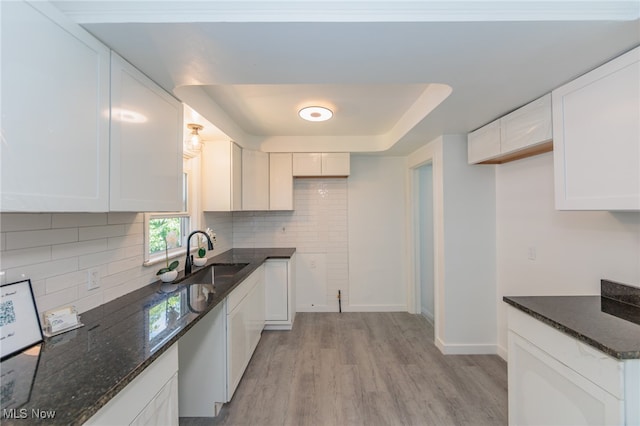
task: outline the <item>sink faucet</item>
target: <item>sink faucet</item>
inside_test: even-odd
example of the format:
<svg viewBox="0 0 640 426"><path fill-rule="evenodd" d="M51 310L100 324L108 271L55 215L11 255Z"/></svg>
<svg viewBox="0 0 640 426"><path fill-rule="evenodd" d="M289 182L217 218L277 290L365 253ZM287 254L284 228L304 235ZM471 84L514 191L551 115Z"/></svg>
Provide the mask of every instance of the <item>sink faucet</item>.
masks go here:
<svg viewBox="0 0 640 426"><path fill-rule="evenodd" d="M192 269L192 256L190 252L190 243L191 237L195 234L199 233L204 234L208 242L208 250L213 250L214 248L213 244L209 236L205 231L197 230L190 233L187 239L187 245L186 249L187 251L186 256L185 267L184 272L185 276L191 273Z"/></svg>

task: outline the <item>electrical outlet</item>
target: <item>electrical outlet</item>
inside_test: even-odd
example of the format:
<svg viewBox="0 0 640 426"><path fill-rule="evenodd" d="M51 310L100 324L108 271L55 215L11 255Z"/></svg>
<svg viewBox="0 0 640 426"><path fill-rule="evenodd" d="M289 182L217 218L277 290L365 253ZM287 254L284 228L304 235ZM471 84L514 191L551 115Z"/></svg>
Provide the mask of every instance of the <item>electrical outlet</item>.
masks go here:
<svg viewBox="0 0 640 426"><path fill-rule="evenodd" d="M92 268L88 270L88 277L87 288L88 290L92 290L100 287L100 270L97 268Z"/></svg>
<svg viewBox="0 0 640 426"><path fill-rule="evenodd" d="M533 261L536 260L537 255L535 247L529 247L528 250L528 259Z"/></svg>

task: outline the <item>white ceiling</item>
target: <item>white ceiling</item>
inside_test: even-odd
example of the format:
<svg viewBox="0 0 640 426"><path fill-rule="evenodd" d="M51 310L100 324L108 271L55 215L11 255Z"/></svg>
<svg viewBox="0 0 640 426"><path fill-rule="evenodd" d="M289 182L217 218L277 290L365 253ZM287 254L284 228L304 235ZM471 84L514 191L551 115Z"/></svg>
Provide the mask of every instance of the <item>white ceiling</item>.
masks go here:
<svg viewBox="0 0 640 426"><path fill-rule="evenodd" d="M442 134L466 133L544 94L579 75L640 44L640 1L473 1L291 0L277 1L146 1L57 1L53 3L170 92L171 91L242 146L271 151L333 151L378 152L404 156ZM310 103L333 107L336 116L325 123L307 123L297 117L297 109Z"/></svg>

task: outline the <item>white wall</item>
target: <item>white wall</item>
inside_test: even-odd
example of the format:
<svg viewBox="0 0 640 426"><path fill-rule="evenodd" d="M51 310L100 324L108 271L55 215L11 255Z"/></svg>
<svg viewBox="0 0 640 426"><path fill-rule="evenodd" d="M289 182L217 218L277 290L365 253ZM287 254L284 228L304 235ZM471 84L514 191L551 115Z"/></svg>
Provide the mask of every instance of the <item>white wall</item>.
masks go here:
<svg viewBox="0 0 640 426"><path fill-rule="evenodd" d="M407 279L405 211L406 201L405 191L406 157L392 157L351 155L351 175L348 180L349 230L349 298L348 309L365 311L380 310L385 311L396 310L407 311Z"/></svg>
<svg viewBox="0 0 640 426"><path fill-rule="evenodd" d="M553 178L553 156L551 152L537 156L496 166L497 245L498 315L499 346L501 355L506 356L507 338L506 307L502 300L503 295L600 295L600 279L605 278L640 287L640 212L556 211L554 207ZM536 260L528 259L530 247L535 250Z"/></svg>
<svg viewBox="0 0 640 426"><path fill-rule="evenodd" d="M338 311L337 291L342 289L343 309L349 302L349 244L347 226L347 178L322 178L304 179L296 178L294 182L294 211L284 212L233 212L233 235L234 247L295 247L297 251L297 273L296 294L298 311Z"/></svg>
<svg viewBox="0 0 640 426"><path fill-rule="evenodd" d="M496 303L495 299L496 283L495 256L496 242L495 213L495 175L492 167L472 166L467 164L467 135L445 135L443 143L443 170L445 274L444 297L445 323L442 343L446 353L496 353Z"/></svg>

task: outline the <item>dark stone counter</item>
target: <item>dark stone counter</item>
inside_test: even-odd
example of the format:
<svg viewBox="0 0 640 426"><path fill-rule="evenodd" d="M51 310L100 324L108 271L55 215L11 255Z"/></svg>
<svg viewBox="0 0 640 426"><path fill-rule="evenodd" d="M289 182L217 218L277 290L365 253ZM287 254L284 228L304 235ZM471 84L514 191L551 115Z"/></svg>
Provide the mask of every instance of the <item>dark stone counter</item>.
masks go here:
<svg viewBox="0 0 640 426"><path fill-rule="evenodd" d="M45 340L43 344L27 350L0 363L2 394L0 418L3 425L43 423L52 424L81 424L87 420L119 392L229 294L240 283L269 258L290 258L296 250L292 248L268 249L232 249L213 258L202 268L194 267L192 274L185 279L181 272L175 284L156 282L81 314L81 322L86 326ZM194 277L205 276L210 265L216 263L249 263L246 267L233 276L216 277L214 285L194 281ZM52 412L53 418L36 418L33 413L40 413L45 417Z"/></svg>
<svg viewBox="0 0 640 426"><path fill-rule="evenodd" d="M565 333L617 359L640 359L640 306L634 304L639 300L640 288L631 287L603 280L601 296L533 296L503 297L505 302L560 331Z"/></svg>

